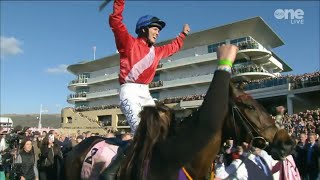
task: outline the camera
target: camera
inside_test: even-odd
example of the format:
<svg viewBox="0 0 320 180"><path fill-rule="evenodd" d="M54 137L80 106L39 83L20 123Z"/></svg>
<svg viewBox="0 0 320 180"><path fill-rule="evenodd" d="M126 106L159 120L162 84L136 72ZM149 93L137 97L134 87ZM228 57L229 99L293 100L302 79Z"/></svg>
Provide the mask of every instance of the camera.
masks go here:
<svg viewBox="0 0 320 180"><path fill-rule="evenodd" d="M20 139L23 139L22 135L15 133L10 133L12 134L7 134L5 139L7 144L8 144L9 148L9 149L13 149L17 147L20 141Z"/></svg>

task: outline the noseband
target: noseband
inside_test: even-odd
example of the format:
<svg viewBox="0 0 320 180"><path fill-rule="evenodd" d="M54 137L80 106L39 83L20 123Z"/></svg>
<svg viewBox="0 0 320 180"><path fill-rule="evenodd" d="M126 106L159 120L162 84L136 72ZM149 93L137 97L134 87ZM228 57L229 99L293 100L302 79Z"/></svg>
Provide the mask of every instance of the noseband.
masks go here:
<svg viewBox="0 0 320 180"><path fill-rule="evenodd" d="M234 101L230 100L229 102L231 106L232 116L234 127L236 127L235 116L236 113L240 119L240 121L243 126L250 136L251 138L251 142L256 139L261 139L265 142L266 146L263 148L264 150L269 143L265 138L260 135L262 133L273 126L274 125L270 125L262 128L255 128L255 127L246 117L240 110L239 105L237 105ZM255 108L254 106L245 104L246 103L239 102L240 106L244 106L243 107L251 110L255 110ZM236 130L235 131L236 138L239 137ZM254 133L255 133L259 136L254 136L253 132Z"/></svg>

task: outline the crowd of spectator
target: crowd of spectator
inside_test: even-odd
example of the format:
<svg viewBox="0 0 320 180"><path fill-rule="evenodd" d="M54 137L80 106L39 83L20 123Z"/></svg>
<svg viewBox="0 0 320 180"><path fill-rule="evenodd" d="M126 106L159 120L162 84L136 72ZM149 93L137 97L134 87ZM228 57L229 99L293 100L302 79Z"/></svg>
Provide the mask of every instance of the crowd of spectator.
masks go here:
<svg viewBox="0 0 320 180"><path fill-rule="evenodd" d="M69 151L83 140L91 136L114 137L125 138L131 138L133 137L124 130L117 132L117 130L111 127L105 127L106 134L95 133L88 131L82 133L79 129L77 133L67 134L52 130L41 132L36 131L32 132L29 128L15 128L15 132L24 134L21 141L21 148L17 156L21 155L23 156L27 151L29 152L28 148L24 148L31 144L33 156L35 160L33 164L28 164L22 160L13 162L22 164L26 163L23 167L30 166L36 166L36 173L34 170L30 171L24 170L20 171L27 177L37 177L41 179L59 179L56 168L63 167L63 161L66 157ZM317 145L319 144L320 124L320 108L312 110L308 110L291 115L285 114L281 115L280 122L281 126L285 128L289 133L295 139L297 144L296 149L292 153L300 172L301 176L307 176L308 170L304 169L309 165L301 164L303 162L307 163L305 159L300 160L298 159L306 156L307 151L302 149L301 141L305 141L303 147L309 145L311 140L307 139L314 137ZM225 159L222 161L229 161L229 164L236 156L228 155L238 149L230 138L224 145L223 151ZM2 142L11 134L0 129L0 150L2 155L9 146ZM11 167L5 167L9 165L2 162L1 166L3 171L5 171L6 176L9 176L12 171ZM203 98L203 94L196 96L185 96L184 100L195 100ZM124 120L117 122L123 125L127 122ZM245 146L249 145L244 142L242 151L245 151ZM61 163L60 167L55 165ZM277 120L276 116L272 117Z"/></svg>
<svg viewBox="0 0 320 180"><path fill-rule="evenodd" d="M243 89L246 90L250 90L276 86L290 83L290 88L292 89L296 89L308 87L313 86L320 85L320 71L318 71L311 73L307 73L300 75L288 75L280 76L273 78L268 78L256 80L249 81L244 83Z"/></svg>
<svg viewBox="0 0 320 180"><path fill-rule="evenodd" d="M27 127L23 128L17 125L14 129L8 132L0 127L0 179L10 179L33 180L56 180L63 179L63 169L64 161L68 155L69 152L78 144L85 139L92 136L113 137L124 140L128 140L132 138L132 135L124 130L118 131L113 128L105 128L106 133L104 134L94 133L90 131L82 132L78 129L77 133L67 134L53 130L40 132L38 131L33 131ZM20 140L13 144L8 139L14 135L12 134L17 134ZM10 156L8 159L5 157Z"/></svg>
<svg viewBox="0 0 320 180"><path fill-rule="evenodd" d="M95 106L89 107L85 106L77 107L75 109L77 112L86 111L100 110L111 109L120 108L120 106L118 105L113 104L111 105L105 105Z"/></svg>
<svg viewBox="0 0 320 180"><path fill-rule="evenodd" d="M149 85L149 88L159 87L163 86L163 81L161 80L153 82L152 81Z"/></svg>
<svg viewBox="0 0 320 180"><path fill-rule="evenodd" d="M177 103L181 102L182 101L190 101L199 100L203 100L203 99L205 95L206 94L202 94L198 95L193 95L183 96L173 97L167 98L160 102L163 102L164 104Z"/></svg>
<svg viewBox="0 0 320 180"><path fill-rule="evenodd" d="M304 112L300 112L296 114L290 115L287 114L283 115L282 120L278 123L282 124L285 129L287 129L290 134L294 137L299 137L300 133L304 133L307 134L311 133L315 133L320 135L320 108L313 110L307 110Z"/></svg>
<svg viewBox="0 0 320 180"><path fill-rule="evenodd" d="M87 95L87 93L86 92L82 92L80 93L71 94L70 93L69 98L77 98L86 97Z"/></svg>
<svg viewBox="0 0 320 180"><path fill-rule="evenodd" d="M85 79L79 79L73 80L69 83L71 84L82 83L87 83L88 79L89 78L83 78Z"/></svg>
<svg viewBox="0 0 320 180"><path fill-rule="evenodd" d="M242 65L236 66L232 68L232 72L233 74L237 74L249 72L269 72L267 71L262 67L258 65L254 64L249 64L251 65Z"/></svg>
<svg viewBox="0 0 320 180"><path fill-rule="evenodd" d="M255 41L247 41L243 42L238 43L238 45L237 45L239 49L239 50L250 49L257 49L259 48L259 44Z"/></svg>
<svg viewBox="0 0 320 180"><path fill-rule="evenodd" d="M308 87L313 86L320 85L320 71L315 71L317 72L310 73L306 73L301 75L293 76L290 77L290 82L294 84L293 85L292 88L295 89Z"/></svg>

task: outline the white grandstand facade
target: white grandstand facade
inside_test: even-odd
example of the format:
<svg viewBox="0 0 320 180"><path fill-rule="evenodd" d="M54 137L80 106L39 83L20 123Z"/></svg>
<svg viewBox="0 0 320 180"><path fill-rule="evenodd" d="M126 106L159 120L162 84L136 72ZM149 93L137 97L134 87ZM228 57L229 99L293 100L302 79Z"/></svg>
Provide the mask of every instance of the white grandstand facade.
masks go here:
<svg viewBox="0 0 320 180"><path fill-rule="evenodd" d="M284 45L283 41L266 23L263 19L258 17L253 18L189 34L185 41L183 49L171 57L161 60L155 75L153 82L149 85L151 94L156 99L162 101L172 107L183 115L188 109L197 108L202 102L203 93L205 94L213 76L214 71L217 65L217 60L216 49L223 44L233 44L239 46L239 51L237 57L237 62L234 66L233 73L233 81L244 80L249 81L269 78L275 78L281 74L279 73L292 71L288 64L273 52L274 48ZM120 58L118 54L91 61L74 64L69 66L68 70L75 75L75 79L68 85L68 89L73 92L66 98L68 102L74 106L71 108L64 108L62 111L62 127L68 129L92 129L104 127L111 127L119 129L124 129L129 128L126 123L125 119L118 107L119 103L119 90L120 86L118 80ZM249 88L248 91L255 99L273 99L277 99L286 105L289 113L293 113L294 109L294 103L292 100L296 93L290 90L290 82L282 81L284 82L277 82L277 86L261 88ZM166 44L172 39L156 44L158 45ZM304 90L312 92L317 90L312 88L309 90Z"/></svg>

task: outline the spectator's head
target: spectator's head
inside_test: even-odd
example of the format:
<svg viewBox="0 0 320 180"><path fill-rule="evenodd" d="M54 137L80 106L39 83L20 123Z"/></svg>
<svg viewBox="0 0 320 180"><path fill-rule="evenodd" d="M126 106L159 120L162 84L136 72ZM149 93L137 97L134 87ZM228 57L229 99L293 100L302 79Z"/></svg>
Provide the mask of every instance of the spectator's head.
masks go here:
<svg viewBox="0 0 320 180"><path fill-rule="evenodd" d="M107 132L106 137L107 138L111 138L116 137L114 133L110 132Z"/></svg>
<svg viewBox="0 0 320 180"><path fill-rule="evenodd" d="M18 125L17 126L16 125L12 131L14 133L21 133L23 129L22 126Z"/></svg>
<svg viewBox="0 0 320 180"><path fill-rule="evenodd" d="M87 131L86 134L86 138L91 137L91 134L93 134L89 131Z"/></svg>
<svg viewBox="0 0 320 180"><path fill-rule="evenodd" d="M261 149L257 147L252 146L251 149L252 153L255 155L260 156L261 154L262 149Z"/></svg>
<svg viewBox="0 0 320 180"><path fill-rule="evenodd" d="M236 152L240 155L242 155L244 152L244 150L242 146L237 146L236 148Z"/></svg>
<svg viewBox="0 0 320 180"><path fill-rule="evenodd" d="M60 141L64 141L66 138L65 134L62 133L60 136Z"/></svg>
<svg viewBox="0 0 320 180"><path fill-rule="evenodd" d="M133 138L132 134L128 133L123 134L121 135L121 139L124 141L131 140Z"/></svg>
<svg viewBox="0 0 320 180"><path fill-rule="evenodd" d="M233 160L236 159L240 159L241 157L242 152L236 151L234 152L232 152L231 155Z"/></svg>
<svg viewBox="0 0 320 180"><path fill-rule="evenodd" d="M79 135L78 137L77 135L76 142L79 143L85 138L81 135Z"/></svg>
<svg viewBox="0 0 320 180"><path fill-rule="evenodd" d="M232 137L229 137L226 141L226 145L230 147L232 147L234 143L234 141Z"/></svg>
<svg viewBox="0 0 320 180"><path fill-rule="evenodd" d="M42 131L42 135L44 138L47 134L47 131Z"/></svg>
<svg viewBox="0 0 320 180"><path fill-rule="evenodd" d="M27 138L21 142L21 147L20 145L21 149L22 149L26 152L30 152L32 149L32 140L29 138Z"/></svg>
<svg viewBox="0 0 320 180"><path fill-rule="evenodd" d="M308 138L310 143L313 144L316 142L317 137L315 133L309 133Z"/></svg>

